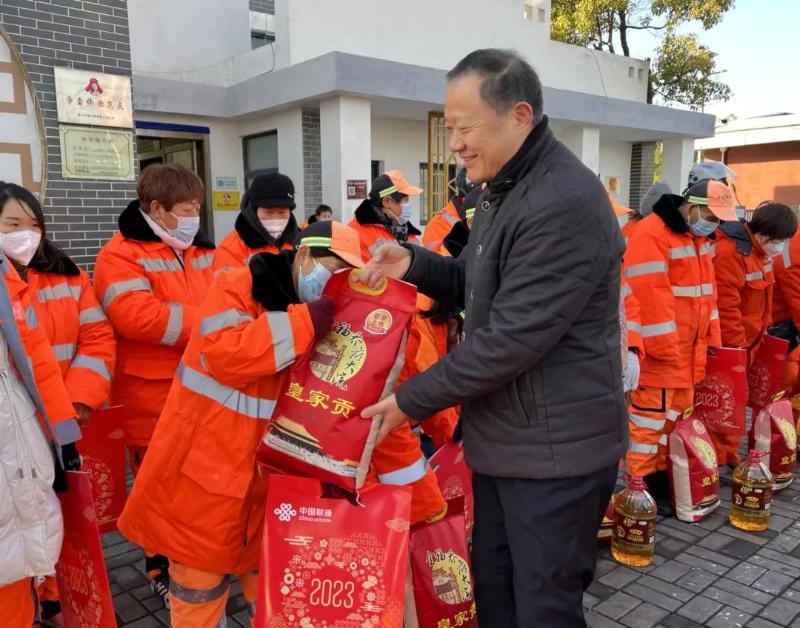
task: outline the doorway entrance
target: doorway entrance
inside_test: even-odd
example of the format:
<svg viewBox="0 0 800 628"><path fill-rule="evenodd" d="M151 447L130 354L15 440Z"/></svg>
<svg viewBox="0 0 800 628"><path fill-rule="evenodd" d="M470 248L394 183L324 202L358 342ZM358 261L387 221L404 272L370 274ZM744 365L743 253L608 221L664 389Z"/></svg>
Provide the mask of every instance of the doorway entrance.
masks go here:
<svg viewBox="0 0 800 628"><path fill-rule="evenodd" d="M185 128L184 125L172 125L157 123L144 123L148 127L143 129L142 123L137 121L137 146L140 171L152 164L179 164L196 173L205 186L206 195L201 208L201 228L213 241L213 213L211 209L211 197L208 149L208 131L203 127L196 127L200 132L181 130L175 128ZM159 128L149 128L155 125Z"/></svg>

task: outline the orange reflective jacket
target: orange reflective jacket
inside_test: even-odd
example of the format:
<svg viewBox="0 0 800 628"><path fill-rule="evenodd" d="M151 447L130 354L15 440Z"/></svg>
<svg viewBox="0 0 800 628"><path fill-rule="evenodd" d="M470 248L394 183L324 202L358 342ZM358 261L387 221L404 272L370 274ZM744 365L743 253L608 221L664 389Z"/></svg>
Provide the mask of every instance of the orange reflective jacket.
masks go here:
<svg viewBox="0 0 800 628"><path fill-rule="evenodd" d="M1 279L5 282L14 316L14 321L28 362L31 367L34 382L48 419L54 424L69 422L76 415L68 393L62 379L60 369L43 328L39 323L35 308L31 301L27 286L4 256L0 253L0 263ZM11 322L0 321L0 328Z"/></svg>
<svg viewBox="0 0 800 628"><path fill-rule="evenodd" d="M795 326L800 326L800 230L796 235L790 240L783 254L773 259L774 273L776 282L774 288L772 310L772 321L779 322L793 319Z"/></svg>
<svg viewBox="0 0 800 628"><path fill-rule="evenodd" d="M641 307L629 284L623 275L621 278L621 288L624 301L624 305L627 329L627 345L628 349L637 349L640 361L644 356L645 350L641 327L642 323L641 314Z"/></svg>
<svg viewBox="0 0 800 628"><path fill-rule="evenodd" d="M290 305L287 311L269 311L252 296L254 280L250 267L220 274L205 300L167 401L119 525L124 535L150 552L161 554L186 565L214 573L238 573L258 569L267 479L255 470L255 453L289 371L284 369L309 347L315 333L306 305Z"/></svg>
<svg viewBox="0 0 800 628"><path fill-rule="evenodd" d="M42 272L31 267L27 269L26 278L33 303L40 323L50 342L61 369L61 373L73 403L81 403L93 409L98 409L109 400L113 371L115 366L116 346L113 329L96 298L87 273L72 264L68 274Z"/></svg>
<svg viewBox="0 0 800 628"><path fill-rule="evenodd" d="M704 378L707 347L720 345L719 328L711 244L706 238L693 237L678 210L682 197L665 195L653 214L642 219L630 238L623 265L625 275L641 308L641 331L646 355L641 364L640 385L661 388L691 388Z"/></svg>
<svg viewBox="0 0 800 628"><path fill-rule="evenodd" d="M746 226L735 224L732 228L732 236L718 229L714 259L722 342L724 346L750 348L757 344L771 321L771 304L774 279L773 266Z"/></svg>
<svg viewBox="0 0 800 628"><path fill-rule="evenodd" d="M437 252L441 249L445 238L450 232L455 224L461 220L462 218L452 198L428 223L425 227L422 236L422 243L425 248L432 251Z"/></svg>
<svg viewBox="0 0 800 628"><path fill-rule="evenodd" d="M381 222L376 210L368 198L359 205L355 212L355 216L347 225L358 232L361 244L362 260L369 261L380 246L390 243L397 243L397 240L388 228ZM407 243L418 243L421 232L409 222L407 225L408 229Z"/></svg>
<svg viewBox="0 0 800 628"><path fill-rule="evenodd" d="M260 225L256 226L253 220L248 220L241 212L236 221L234 230L226 236L217 248L215 252L214 274L246 266L254 254L269 253L276 254L281 250L294 250L294 238L299 232L295 218L291 217L283 236L277 241L268 234ZM253 211L246 209L242 211Z"/></svg>
<svg viewBox="0 0 800 628"><path fill-rule="evenodd" d="M146 446L165 401L179 361L198 316L198 308L206 293L213 277L212 267L214 259L213 244L199 233L193 244L179 255L154 234L140 213L138 201L134 201L119 217L120 230L101 250L96 261L94 281L95 292L114 329L117 345L117 362L112 389L112 403L125 405L125 425L127 444L131 446Z"/></svg>

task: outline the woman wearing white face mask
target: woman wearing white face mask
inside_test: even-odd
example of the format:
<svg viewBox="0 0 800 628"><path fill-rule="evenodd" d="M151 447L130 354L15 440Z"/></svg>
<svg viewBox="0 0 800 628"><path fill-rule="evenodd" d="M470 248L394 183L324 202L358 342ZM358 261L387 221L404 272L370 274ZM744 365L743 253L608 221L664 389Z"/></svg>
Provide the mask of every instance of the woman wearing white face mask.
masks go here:
<svg viewBox="0 0 800 628"><path fill-rule="evenodd" d="M37 198L22 186L0 183L0 248L27 285L36 316L52 348L77 416L81 423L87 422L92 411L102 406L109 398L116 346L112 329L97 301L87 273L76 266L66 253L47 239L43 210ZM59 625L60 609L55 579L49 576L37 590L40 604L42 621Z"/></svg>
<svg viewBox="0 0 800 628"><path fill-rule="evenodd" d="M749 224L734 221L721 223L715 252L714 263L718 293L718 306L723 346L748 349L749 361L754 356L766 330L771 321L773 288L775 283L772 259L782 254L788 241L797 232L798 222L795 212L787 206L779 203L765 202L756 209ZM720 464L738 464L739 437L711 432Z"/></svg>
<svg viewBox="0 0 800 628"><path fill-rule="evenodd" d="M112 403L125 406L125 440L135 474L139 468L192 329L198 318L199 307L213 279L214 246L202 232L198 232L200 207L204 194L203 184L194 173L181 165L150 165L143 171L138 182L138 199L129 204L118 219L119 231L101 250L96 261L94 280L96 295L113 326L118 346L116 370L112 390ZM168 580L165 562L148 557L145 568L153 579L154 591L166 599Z"/></svg>
<svg viewBox="0 0 800 628"><path fill-rule="evenodd" d="M295 192L293 183L289 177L279 173L272 173L256 177L243 199L241 211L236 221L234 230L226 236L217 249L214 270L215 275L226 271L245 266L254 255L261 253L277 254L282 250L292 250L300 229L291 211L296 207L294 198Z"/></svg>
<svg viewBox="0 0 800 628"><path fill-rule="evenodd" d="M412 210L409 197L421 195L422 189L409 184L405 176L398 170L390 170L374 179L368 198L355 209L355 217L348 225L359 233L363 257L365 261L370 259L379 247L388 243L418 243L421 232L410 221Z"/></svg>

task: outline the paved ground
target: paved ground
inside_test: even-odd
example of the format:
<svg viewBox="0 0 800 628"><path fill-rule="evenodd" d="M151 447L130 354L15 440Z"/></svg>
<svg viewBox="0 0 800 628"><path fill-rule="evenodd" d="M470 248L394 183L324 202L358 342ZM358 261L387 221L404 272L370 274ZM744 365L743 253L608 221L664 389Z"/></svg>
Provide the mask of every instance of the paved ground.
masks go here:
<svg viewBox="0 0 800 628"><path fill-rule="evenodd" d="M587 623L593 628L691 628L699 626L730 628L745 626L756 628L800 627L800 481L777 495L773 505L771 529L761 533L747 533L731 527L727 522L730 490L730 471L721 473L723 503L715 514L700 524L690 525L671 519L657 521L656 562L645 570L628 568L613 561L607 549L599 550L598 576L585 597ZM119 625L128 628L154 628L169 625L168 614L151 592L143 573L143 556L140 550L115 533L104 536L107 562ZM229 626L250 626L238 585L234 585L228 605Z"/></svg>

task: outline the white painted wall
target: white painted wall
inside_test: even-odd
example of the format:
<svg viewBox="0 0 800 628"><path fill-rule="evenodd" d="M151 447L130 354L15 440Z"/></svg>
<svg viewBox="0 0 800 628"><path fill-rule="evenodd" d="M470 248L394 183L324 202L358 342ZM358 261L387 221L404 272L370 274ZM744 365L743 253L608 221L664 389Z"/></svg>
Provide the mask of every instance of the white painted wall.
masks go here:
<svg viewBox="0 0 800 628"><path fill-rule="evenodd" d="M382 161L384 165L384 170L399 169L404 173L411 185L424 187L424 182L420 181L419 172L419 164L427 161L427 123L402 119L373 117L372 122L372 160ZM420 210L419 197L410 199L413 210L411 222L416 226L420 227Z"/></svg>
<svg viewBox="0 0 800 628"><path fill-rule="evenodd" d="M218 83L219 77L225 66L225 62L250 51L249 4L247 0L150 0L128 0L128 10L130 27L132 65L134 74L145 74L159 77L196 82Z"/></svg>
<svg viewBox="0 0 800 628"><path fill-rule="evenodd" d="M630 165L632 144L628 142L613 141L600 139L600 157L599 170L602 183L607 187L609 177L618 177L618 191L615 195L617 202L624 206L628 207L630 186Z"/></svg>
<svg viewBox="0 0 800 628"><path fill-rule="evenodd" d="M314 58L335 50L371 57L448 70L471 50L484 47L514 48L526 57L539 72L545 85L553 87L645 102L648 62L605 53L595 53L583 48L549 41L550 4L548 0L531 0L533 20L523 17L524 2L520 0L492 0L490 7L485 0L404 0L400 5L376 0L338 0L334 3L315 0L276 0L276 32L277 67L281 68ZM331 28L332 24L346 24L351 17L355 20L353 28ZM545 21L539 22L539 8L544 9Z"/></svg>

